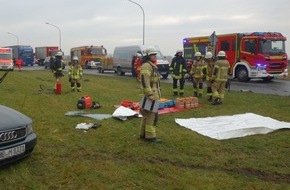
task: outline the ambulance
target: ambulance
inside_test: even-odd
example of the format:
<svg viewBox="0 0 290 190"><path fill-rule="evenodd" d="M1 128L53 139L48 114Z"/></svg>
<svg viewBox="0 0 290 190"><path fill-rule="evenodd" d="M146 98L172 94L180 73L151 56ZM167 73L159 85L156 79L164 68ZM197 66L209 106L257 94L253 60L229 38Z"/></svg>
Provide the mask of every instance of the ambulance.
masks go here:
<svg viewBox="0 0 290 190"><path fill-rule="evenodd" d="M14 66L12 58L12 49L10 48L0 48L0 70L9 70L13 71L14 70Z"/></svg>

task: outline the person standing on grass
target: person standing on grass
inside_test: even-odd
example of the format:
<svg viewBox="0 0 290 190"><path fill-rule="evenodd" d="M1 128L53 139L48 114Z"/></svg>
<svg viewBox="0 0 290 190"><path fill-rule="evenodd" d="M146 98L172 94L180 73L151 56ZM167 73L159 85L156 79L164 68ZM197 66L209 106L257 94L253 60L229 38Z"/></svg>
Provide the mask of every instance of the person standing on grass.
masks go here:
<svg viewBox="0 0 290 190"><path fill-rule="evenodd" d="M63 70L65 67L63 60L62 61L63 52L60 51L56 53L55 56L54 63L53 61L52 68L53 76L54 76L56 80L55 87L55 91L56 89L56 84L61 82L61 78L64 76L63 71Z"/></svg>
<svg viewBox="0 0 290 190"><path fill-rule="evenodd" d="M212 75L214 67L214 65L213 56L211 52L207 52L205 56L205 65L203 67L202 71L203 75L205 78L207 86L207 91L208 101L211 102L212 102Z"/></svg>
<svg viewBox="0 0 290 190"><path fill-rule="evenodd" d="M190 73L193 78L193 85L194 97L202 97L203 91L203 79L202 81L203 76L202 72L202 68L204 64L204 62L201 58L201 56L202 56L200 52L196 52L194 56L195 56L195 59L192 65L192 67Z"/></svg>
<svg viewBox="0 0 290 190"><path fill-rule="evenodd" d="M69 81L71 85L71 90L72 92L75 91L75 83L77 86L77 91L80 92L81 92L81 86L80 79L81 79L83 74L83 70L81 66L79 65L78 58L77 56L74 56L71 64L68 70L69 80Z"/></svg>
<svg viewBox="0 0 290 190"><path fill-rule="evenodd" d="M170 67L170 72L172 73L173 83L173 94L174 96L178 95L178 91L177 84L179 79L179 89L180 87L179 94L181 96L183 96L184 92L184 87L185 79L184 77L187 72L186 60L183 57L183 51L181 50L177 50L175 56L172 61Z"/></svg>
<svg viewBox="0 0 290 190"><path fill-rule="evenodd" d="M143 95L148 101L159 100L161 96L160 89L160 82L159 75L157 67L154 63L156 62L156 57L157 51L153 48L149 48L145 50L146 55L143 60L143 64L142 65L140 75L141 73L141 82ZM140 125L140 138L145 141L148 142L161 143L162 141L161 140L156 138L156 127L158 120L158 114L144 109L140 109L140 113L142 114L142 117Z"/></svg>
<svg viewBox="0 0 290 190"><path fill-rule="evenodd" d="M226 54L224 51L220 51L217 56L218 57L218 61L215 62L215 64L212 77L212 85L213 101L212 105L221 105L224 98L227 80L228 80L228 76L230 65L228 61L227 59L226 61Z"/></svg>
<svg viewBox="0 0 290 190"><path fill-rule="evenodd" d="M23 60L19 58L17 58L15 62L16 66L17 65L19 73L21 70L21 68L23 64Z"/></svg>

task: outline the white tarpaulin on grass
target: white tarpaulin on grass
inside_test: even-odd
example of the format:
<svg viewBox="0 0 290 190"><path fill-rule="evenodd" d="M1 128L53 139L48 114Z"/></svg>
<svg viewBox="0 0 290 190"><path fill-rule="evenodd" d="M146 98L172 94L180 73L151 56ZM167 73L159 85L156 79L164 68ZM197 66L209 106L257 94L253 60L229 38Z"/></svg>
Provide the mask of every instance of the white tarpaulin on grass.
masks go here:
<svg viewBox="0 0 290 190"><path fill-rule="evenodd" d="M219 140L241 137L250 135L261 134L266 134L275 130L286 128L290 129L290 123L278 121L269 117L264 117L256 114L250 113L243 114L239 114L230 116L222 116L202 118L179 119L175 119L176 123L184 127L192 130L196 132L205 136Z"/></svg>

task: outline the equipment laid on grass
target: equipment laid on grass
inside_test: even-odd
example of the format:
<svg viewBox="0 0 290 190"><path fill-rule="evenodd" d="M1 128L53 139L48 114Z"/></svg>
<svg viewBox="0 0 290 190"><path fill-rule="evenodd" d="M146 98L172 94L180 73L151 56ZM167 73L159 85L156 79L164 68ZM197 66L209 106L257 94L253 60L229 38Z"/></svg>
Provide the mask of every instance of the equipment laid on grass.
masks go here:
<svg viewBox="0 0 290 190"><path fill-rule="evenodd" d="M101 107L100 103L95 101L92 101L92 98L86 95L82 97L78 100L77 104L77 108L80 109L97 109Z"/></svg>

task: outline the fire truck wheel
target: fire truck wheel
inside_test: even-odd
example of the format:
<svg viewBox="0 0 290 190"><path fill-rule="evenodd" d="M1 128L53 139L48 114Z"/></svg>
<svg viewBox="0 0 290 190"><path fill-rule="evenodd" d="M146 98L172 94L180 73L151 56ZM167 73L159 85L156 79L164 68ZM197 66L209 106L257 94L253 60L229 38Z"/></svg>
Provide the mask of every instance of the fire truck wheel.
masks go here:
<svg viewBox="0 0 290 190"><path fill-rule="evenodd" d="M248 77L248 72L246 68L243 66L241 68L240 66L237 70L237 72L236 76L239 81L243 82L247 82L251 79Z"/></svg>

